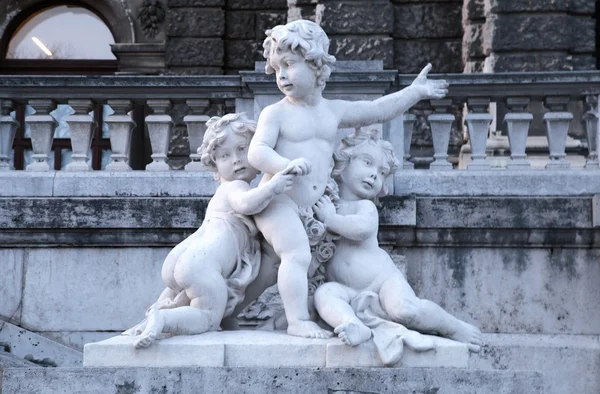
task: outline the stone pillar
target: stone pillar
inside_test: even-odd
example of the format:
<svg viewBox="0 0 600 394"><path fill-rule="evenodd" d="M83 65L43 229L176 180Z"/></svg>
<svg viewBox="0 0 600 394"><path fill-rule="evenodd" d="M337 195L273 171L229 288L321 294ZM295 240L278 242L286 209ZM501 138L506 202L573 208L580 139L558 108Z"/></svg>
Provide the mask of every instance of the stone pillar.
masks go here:
<svg viewBox="0 0 600 394"><path fill-rule="evenodd" d="M67 165L65 169L68 171L90 171L91 169L88 160L89 153L93 136L94 120L89 114L93 107L92 101L88 99L78 99L74 100L69 100L68 103L75 112L67 117L66 120L70 129L72 152L72 162Z"/></svg>
<svg viewBox="0 0 600 394"><path fill-rule="evenodd" d="M190 171L204 171L205 169L200 161L201 157L197 151L202 143L206 129L206 123L210 117L204 114L207 108L210 104L209 100L199 99L197 100L187 100L186 102L191 111L191 113L185 116L183 119L187 126L188 134L188 138L190 149L190 156L191 162L185 166L185 170Z"/></svg>
<svg viewBox="0 0 600 394"><path fill-rule="evenodd" d="M133 129L136 125L135 122L128 113L133 108L133 104L132 100L114 99L116 100L108 100L107 104L113 109L114 113L106 118L105 121L108 125L112 152L111 157L111 161L106 167L106 171L128 171L132 170L128 163L132 133Z"/></svg>
<svg viewBox="0 0 600 394"><path fill-rule="evenodd" d="M410 146L411 148L413 130L417 119L415 115L408 113L404 113L403 119L404 135L404 140L403 163L402 168L405 170L410 170L414 169L414 164L409 161L410 157Z"/></svg>
<svg viewBox="0 0 600 394"><path fill-rule="evenodd" d="M462 24L463 28L462 43L462 60L464 73L475 73L483 71L485 56L483 50L483 30L485 21L484 0L464 0L462 12Z"/></svg>
<svg viewBox="0 0 600 394"><path fill-rule="evenodd" d="M507 122L508 133L508 137L511 153L511 162L507 165L507 169L530 169L531 165L526 159L526 146L529 130L530 123L533 118L533 114L525 112L525 109L531 100L527 97L508 97L506 103L511 112L505 115L504 122Z"/></svg>
<svg viewBox="0 0 600 394"><path fill-rule="evenodd" d="M598 95L587 95L585 101L586 105L589 109L584 116L584 120L588 146L588 155L585 166L586 169L600 169L598 153L599 147L598 143L600 137L598 119Z"/></svg>
<svg viewBox="0 0 600 394"><path fill-rule="evenodd" d="M545 105L551 112L546 113L544 116L550 153L550 162L546 165L546 169L563 169L570 168L570 163L565 160L566 155L565 151L570 122L573 118L572 113L565 111L570 98L566 96L551 96L545 98Z"/></svg>
<svg viewBox="0 0 600 394"><path fill-rule="evenodd" d="M169 73L178 74L222 74L225 61L225 47L223 37L225 30L225 11L221 8L225 7L225 0L197 1L185 0L178 1L168 1L169 7L166 14L166 36L165 61Z"/></svg>
<svg viewBox="0 0 600 394"><path fill-rule="evenodd" d="M490 98L475 98L467 100L468 108L472 111L467 114L465 118L465 123L467 126L472 152L472 162L466 167L470 170L483 170L490 169L490 165L486 158L486 145L489 135L489 129L493 116L486 112L490 102Z"/></svg>
<svg viewBox="0 0 600 394"><path fill-rule="evenodd" d="M11 100L2 100L0 103L0 171L6 171L10 170L10 158L14 139L19 122L9 114L14 108L14 102Z"/></svg>
<svg viewBox="0 0 600 394"><path fill-rule="evenodd" d="M435 170L452 170L452 165L448 160L448 149L452 124L455 120L455 116L445 112L447 112L452 103L452 99L444 99L440 100L431 100L431 104L434 108L435 112L427 117L431 128L434 151L434 161L430 165L430 169Z"/></svg>
<svg viewBox="0 0 600 394"><path fill-rule="evenodd" d="M330 53L339 60L382 60L384 68L394 68L394 42L390 35L393 31L394 17L393 7L389 0L356 1L330 0L317 0L315 22L321 26L327 34L330 40Z"/></svg>
<svg viewBox="0 0 600 394"><path fill-rule="evenodd" d="M26 170L33 171L49 171L49 155L51 151L54 134L57 123L55 119L49 113L57 108L55 101L48 99L33 99L28 101L29 105L35 109L36 113L25 118L25 122L29 124L33 151L33 162L26 167Z"/></svg>
<svg viewBox="0 0 600 394"><path fill-rule="evenodd" d="M154 100L147 100L147 105L155 112L145 118L151 143L152 153L151 157L154 161L146 166L146 171L167 171L170 169L167 162L168 158L167 156L171 132L173 126L173 122L171 116L167 114L172 105L171 101L167 99L158 99Z"/></svg>
<svg viewBox="0 0 600 394"><path fill-rule="evenodd" d="M485 59L484 72L556 71L595 69L596 64L595 53L595 33L596 29L595 12L595 1L530 1L484 0L484 23L480 41ZM477 35L471 29L465 28L465 41L471 40L475 44ZM466 0L466 4L481 4L482 0Z"/></svg>

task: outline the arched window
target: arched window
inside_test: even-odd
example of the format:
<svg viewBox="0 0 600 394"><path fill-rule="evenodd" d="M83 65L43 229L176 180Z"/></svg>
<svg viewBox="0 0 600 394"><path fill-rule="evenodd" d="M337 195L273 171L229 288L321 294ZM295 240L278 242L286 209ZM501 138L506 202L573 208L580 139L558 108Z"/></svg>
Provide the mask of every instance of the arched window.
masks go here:
<svg viewBox="0 0 600 394"><path fill-rule="evenodd" d="M101 18L93 12L83 7L67 5L59 5L38 10L27 17L12 33L4 45L5 50L0 61L0 74L70 74L74 75L105 74L113 74L117 69L117 62L110 45L116 43L110 30ZM51 113L59 123L55 131L51 161L55 170L63 169L71 160L70 130L64 119L71 114L71 108L65 105L59 105L57 109ZM91 147L91 167L98 170L105 166L109 156L110 145L107 128L103 121L109 107L97 104L94 109L94 116L97 125ZM13 146L15 152L12 159L15 169L23 169L31 160L31 142L25 117L33 112L33 107L20 105L16 108L15 116L22 126L17 130Z"/></svg>

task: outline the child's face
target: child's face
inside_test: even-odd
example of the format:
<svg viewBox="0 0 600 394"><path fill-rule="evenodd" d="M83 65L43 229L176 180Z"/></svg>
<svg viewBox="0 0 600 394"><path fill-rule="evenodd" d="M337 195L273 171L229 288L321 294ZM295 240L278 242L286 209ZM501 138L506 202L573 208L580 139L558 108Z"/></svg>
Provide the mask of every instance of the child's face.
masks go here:
<svg viewBox="0 0 600 394"><path fill-rule="evenodd" d="M351 158L347 166L341 174L341 179L342 183L352 194L361 199L373 199L381 192L386 178L389 174L390 170L384 152L374 143L370 142L358 148L355 157Z"/></svg>
<svg viewBox="0 0 600 394"><path fill-rule="evenodd" d="M276 79L278 87L286 96L298 99L311 95L317 87L317 79L316 72L310 68L306 61L301 54L278 48L272 51L269 60L271 67L276 71Z"/></svg>
<svg viewBox="0 0 600 394"><path fill-rule="evenodd" d="M215 148L214 157L215 163L222 180L228 181L241 180L248 182L252 181L259 172L248 163L247 156L247 150L249 142L246 136L230 132L225 140L220 145Z"/></svg>

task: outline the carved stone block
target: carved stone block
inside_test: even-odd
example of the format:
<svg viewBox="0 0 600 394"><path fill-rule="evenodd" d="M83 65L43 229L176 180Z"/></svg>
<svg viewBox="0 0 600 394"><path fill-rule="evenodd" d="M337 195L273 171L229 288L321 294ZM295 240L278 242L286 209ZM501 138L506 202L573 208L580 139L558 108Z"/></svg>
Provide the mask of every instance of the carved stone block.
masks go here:
<svg viewBox="0 0 600 394"><path fill-rule="evenodd" d="M393 29L393 10L391 4L387 1L355 2L339 1L325 2L322 8L318 8L316 17L317 21L328 34L354 34L377 33L391 33Z"/></svg>
<svg viewBox="0 0 600 394"><path fill-rule="evenodd" d="M225 5L225 0L168 0L168 7L185 7L194 6L215 7L221 7Z"/></svg>
<svg viewBox="0 0 600 394"><path fill-rule="evenodd" d="M543 14L539 15L531 14L503 14L487 21L485 28L484 49L485 53L500 51L567 50L570 46L570 33L572 20L565 14Z"/></svg>
<svg viewBox="0 0 600 394"><path fill-rule="evenodd" d="M463 50L463 58L469 59L470 58L484 58L483 47L483 24L472 24L470 25L464 26L463 42L462 52Z"/></svg>
<svg viewBox="0 0 600 394"><path fill-rule="evenodd" d="M391 68L394 66L393 57L393 47L394 43L392 38L383 36L356 36L352 37L331 37L330 42L330 49L329 53L333 55L339 60L383 60L384 68Z"/></svg>
<svg viewBox="0 0 600 394"><path fill-rule="evenodd" d="M224 11L219 9L183 8L170 9L167 15L167 34L171 37L219 37L223 35L225 30L225 20Z"/></svg>
<svg viewBox="0 0 600 394"><path fill-rule="evenodd" d="M570 52L588 52L592 53L595 51L596 29L596 21L594 18L585 16L571 16L571 22L572 26L577 27L572 29L572 36L570 48Z"/></svg>
<svg viewBox="0 0 600 394"><path fill-rule="evenodd" d="M262 53L262 44L254 40L235 40L225 42L225 63L227 68L246 69L253 69L255 60L256 61L264 60Z"/></svg>
<svg viewBox="0 0 600 394"><path fill-rule="evenodd" d="M527 12L565 12L569 7L569 0L522 0L516 1L494 0L489 0L490 6L490 11L493 13Z"/></svg>
<svg viewBox="0 0 600 394"><path fill-rule="evenodd" d="M399 5L394 7L394 25L393 36L400 38L427 38L450 37L462 37L462 25L461 21L462 9L461 3L427 3L421 4Z"/></svg>
<svg viewBox="0 0 600 394"><path fill-rule="evenodd" d="M287 13L283 11L281 12L261 12L256 14L256 23L255 36L257 40L262 41L266 36L265 31L274 27L278 25L284 25L287 20Z"/></svg>
<svg viewBox="0 0 600 394"><path fill-rule="evenodd" d="M491 72L516 72L539 71L569 71L573 69L572 61L567 52L558 54L555 52L550 53L540 52L529 52L527 53L494 53L486 59L486 71Z"/></svg>
<svg viewBox="0 0 600 394"><path fill-rule="evenodd" d="M228 39L251 39L255 38L255 23L256 13L253 11L228 11L226 14L226 30L225 34Z"/></svg>
<svg viewBox="0 0 600 394"><path fill-rule="evenodd" d="M428 59L432 64L435 73L441 73L462 72L463 67L461 57L461 39L444 41L428 41L396 40L394 43L394 68L396 68L402 73L418 73L428 63L423 59Z"/></svg>
<svg viewBox="0 0 600 394"><path fill-rule="evenodd" d="M167 65L172 66L222 66L224 62L224 45L222 39L196 38L172 38L167 42L165 55Z"/></svg>
<svg viewBox="0 0 600 394"><path fill-rule="evenodd" d="M287 0L228 0L227 5L228 9L258 9L271 10L276 9L287 10Z"/></svg>
<svg viewBox="0 0 600 394"><path fill-rule="evenodd" d="M465 11L464 15L466 19L471 20L483 20L485 17L484 0L465 0L465 5L464 7Z"/></svg>

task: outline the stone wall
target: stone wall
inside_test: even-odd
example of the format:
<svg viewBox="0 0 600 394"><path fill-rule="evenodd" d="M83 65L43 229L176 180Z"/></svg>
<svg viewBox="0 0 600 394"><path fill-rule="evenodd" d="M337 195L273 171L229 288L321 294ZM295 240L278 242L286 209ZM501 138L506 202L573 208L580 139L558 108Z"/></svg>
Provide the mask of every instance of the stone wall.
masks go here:
<svg viewBox="0 0 600 394"><path fill-rule="evenodd" d="M595 45L596 33L595 2L591 1L544 0L526 1L496 0L466 0L463 9L463 24L465 28L463 39L463 60L465 64L464 72L480 72L559 71L596 69Z"/></svg>
<svg viewBox="0 0 600 394"><path fill-rule="evenodd" d="M463 29L461 19L462 0L429 0L425 1L409 0L392 0L394 21L392 35L394 43L394 67L402 73L417 73L430 61L433 66L433 73L454 73L462 71L461 48L461 39L463 35Z"/></svg>

